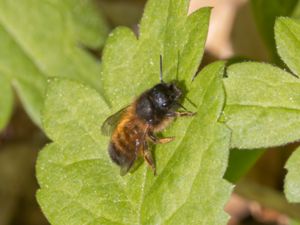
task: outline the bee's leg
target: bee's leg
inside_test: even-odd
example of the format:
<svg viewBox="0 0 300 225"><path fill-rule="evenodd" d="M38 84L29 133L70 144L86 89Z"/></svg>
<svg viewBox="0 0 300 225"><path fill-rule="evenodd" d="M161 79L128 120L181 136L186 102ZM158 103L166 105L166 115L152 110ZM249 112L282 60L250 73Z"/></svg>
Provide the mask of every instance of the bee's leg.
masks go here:
<svg viewBox="0 0 300 225"><path fill-rule="evenodd" d="M184 111L186 112L176 112L176 116L178 117L187 116L192 116L196 115L196 112Z"/></svg>
<svg viewBox="0 0 300 225"><path fill-rule="evenodd" d="M171 137L159 138L156 136L155 135L153 132L148 132L148 136L150 140L151 141L156 144L161 144L168 143L174 140L175 138L176 137Z"/></svg>
<svg viewBox="0 0 300 225"><path fill-rule="evenodd" d="M170 112L165 115L168 117L180 117L189 116L193 116L197 113L188 111L184 111L182 112Z"/></svg>
<svg viewBox="0 0 300 225"><path fill-rule="evenodd" d="M155 176L156 174L156 169L152 155L152 154L148 147L147 141L144 141L143 150L143 155L145 160L149 166L150 166L154 173Z"/></svg>

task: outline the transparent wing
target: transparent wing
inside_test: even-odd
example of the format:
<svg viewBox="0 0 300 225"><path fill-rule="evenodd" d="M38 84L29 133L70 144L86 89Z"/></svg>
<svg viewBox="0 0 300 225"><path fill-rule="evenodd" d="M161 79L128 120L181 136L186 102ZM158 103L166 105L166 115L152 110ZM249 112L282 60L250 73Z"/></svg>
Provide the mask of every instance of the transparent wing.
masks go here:
<svg viewBox="0 0 300 225"><path fill-rule="evenodd" d="M116 127L123 113L127 108L128 107L125 107L123 108L114 114L108 117L103 123L101 127L101 131L103 135L110 136Z"/></svg>
<svg viewBox="0 0 300 225"><path fill-rule="evenodd" d="M134 160L128 164L124 165L123 164L120 168L120 174L121 176L125 176L129 171L134 163L135 160Z"/></svg>
<svg viewBox="0 0 300 225"><path fill-rule="evenodd" d="M144 150L139 148L144 148L144 147L143 143L141 146L140 142L137 142L136 140L135 147L135 156L131 158L132 159L125 161L127 162L122 165L120 165L120 175L123 176L127 174L129 172L133 172L133 170L138 169L136 168L134 169L133 166L136 165L136 161L138 158L137 154L140 149L143 153L144 151ZM140 141L143 142L144 142L144 140Z"/></svg>

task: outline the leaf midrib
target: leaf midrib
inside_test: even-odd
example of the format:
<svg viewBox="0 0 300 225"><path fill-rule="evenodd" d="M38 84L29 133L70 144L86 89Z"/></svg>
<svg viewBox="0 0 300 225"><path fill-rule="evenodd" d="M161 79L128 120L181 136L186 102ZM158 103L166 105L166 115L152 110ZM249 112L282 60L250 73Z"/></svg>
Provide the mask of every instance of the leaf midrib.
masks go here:
<svg viewBox="0 0 300 225"><path fill-rule="evenodd" d="M186 198L178 208L173 212L172 213L165 221L167 222L169 220L182 208L183 208L186 203L187 205L187 201L193 189L194 184L197 178L197 174L198 176L200 169L201 171L202 160L203 162L203 157L202 157L204 153L208 148L209 150L212 145L212 143L210 143L206 150L201 151L199 166L196 174L194 178L193 179L192 185L191 185ZM214 188L214 187L215 186L211 187Z"/></svg>
<svg viewBox="0 0 300 225"><path fill-rule="evenodd" d="M164 168L162 169L161 174L164 172L171 159L172 159L178 150L181 145L183 141L186 136L187 132L192 124L192 123L196 118L197 117L193 117L189 122L185 129L184 133L178 142L178 143L175 148L175 149L172 154L168 161L166 163ZM207 85L207 86L206 90L202 93L202 98L198 105L197 110L198 111L201 106L203 101L207 95L210 88L209 88L215 79L213 76L213 80L212 78ZM148 194L151 190L156 182L157 182L157 177L148 189L147 193L145 193L144 189L143 192L143 196L142 200L144 199L145 195ZM140 217L140 223L138 224L142 225L141 220L141 208L143 204L143 201L142 202L141 200L141 205L139 213ZM182 205L184 205L189 196L190 193L192 189L192 184L191 186L191 190L190 188L189 193L184 201ZM166 221L170 218L171 218L173 214L177 211L178 207L170 216ZM196 173L193 183L194 183L198 173ZM143 187L145 187L145 183L146 179L144 179L144 183ZM199 164L199 170L201 166ZM148 171L146 167L146 173ZM202 151L201 156L203 153ZM180 205L179 209L181 207ZM200 79L199 77L198 79ZM200 163L201 165L201 162Z"/></svg>

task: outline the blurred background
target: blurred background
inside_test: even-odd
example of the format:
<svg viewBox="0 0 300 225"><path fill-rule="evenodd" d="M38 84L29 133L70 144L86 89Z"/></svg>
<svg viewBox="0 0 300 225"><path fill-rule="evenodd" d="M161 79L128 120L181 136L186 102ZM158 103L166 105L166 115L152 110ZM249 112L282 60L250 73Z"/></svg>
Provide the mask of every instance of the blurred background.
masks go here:
<svg viewBox="0 0 300 225"><path fill-rule="evenodd" d="M201 67L219 59L227 59L229 63L244 60L251 60L267 62L283 68L283 64L276 53L275 42L273 38L273 29L274 21L277 16L292 16L297 17L298 1L293 0L191 0L189 14L199 8L209 6L213 7L205 55ZM35 200L35 193L38 187L35 175L35 163L38 152L48 140L42 131L30 121L15 94L15 100L13 114L8 125L0 134L0 225L44 225L48 224ZM298 144L290 145L274 149L260 150L252 164L248 165L249 170L245 176L237 182L237 187L225 209L231 216L230 225L241 224L275 224L286 225L292 222L291 218L300 216L300 206L296 204L288 204L282 193L284 176L286 172L283 168L288 157ZM109 30L121 25L129 26L138 34L138 26L146 0L94 0L94 6L104 18ZM85 48L96 59L101 59L101 48ZM284 8L280 5L285 1Z"/></svg>

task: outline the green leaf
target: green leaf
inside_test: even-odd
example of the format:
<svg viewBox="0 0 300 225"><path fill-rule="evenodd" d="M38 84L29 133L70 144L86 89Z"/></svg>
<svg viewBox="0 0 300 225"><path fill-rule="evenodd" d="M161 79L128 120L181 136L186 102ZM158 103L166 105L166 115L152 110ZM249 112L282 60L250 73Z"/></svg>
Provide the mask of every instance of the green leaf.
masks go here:
<svg viewBox="0 0 300 225"><path fill-rule="evenodd" d="M279 18L276 20L275 31L275 36L278 52L283 61L284 61L291 70L294 73L299 76L300 74L300 22L289 18Z"/></svg>
<svg viewBox="0 0 300 225"><path fill-rule="evenodd" d="M300 164L300 147L298 147L293 153L288 160L285 166L285 167L288 171L288 172L285 178L284 191L286 196L289 201L295 203L299 203L300 201L300 188L299 190L300 183L300 174L299 170Z"/></svg>
<svg viewBox="0 0 300 225"><path fill-rule="evenodd" d="M267 64L247 62L249 63L241 63L230 66L227 71L229 77L224 80L225 88L227 97L224 112L222 119L232 131L231 147L246 149L266 147L282 145L287 143L296 141L300 139L300 83L299 79L280 69Z"/></svg>
<svg viewBox="0 0 300 225"><path fill-rule="evenodd" d="M0 73L0 91L1 89L0 96L0 131L6 126L10 118L11 113L13 108L13 93L8 79Z"/></svg>
<svg viewBox="0 0 300 225"><path fill-rule="evenodd" d="M44 112L43 120L46 133L54 142L50 144L40 153L37 166L37 175L41 188L37 193L38 200L46 216L52 224L225 224L228 218L223 209L225 203L228 199L231 191L231 185L222 179L227 163L230 132L224 125L217 122L224 104L224 93L221 79L223 74L224 62L219 62L208 67L191 83L201 59L208 25L209 9L200 10L187 18L188 2L184 0L161 1L153 0L148 2L141 26L141 34L138 40L129 29L119 28L111 35L105 48L101 76L106 98L100 97L94 90L70 81L56 80L50 82ZM178 137L171 144L156 146L155 155L158 176L154 177L152 172L144 163L134 172L124 177L119 176L119 168L110 161L107 152L108 139L100 134L100 126L107 116L133 101L133 97L159 81L159 54L163 54L164 79L168 81L176 78L177 69L179 60L178 77L188 90L187 97L195 104L183 103L192 110L197 105L197 116L190 118L180 118L164 134ZM105 104L107 98L112 110Z"/></svg>
<svg viewBox="0 0 300 225"><path fill-rule="evenodd" d="M221 79L223 74L224 63L219 62L209 66L203 70L191 85L188 96L197 106L197 115L192 118L178 118L164 135L175 135L176 139L172 143L156 146L155 155L158 176L154 176L152 171L143 163L136 171L123 177L119 176L119 168L109 160L107 151L108 139L100 134L100 125L111 112L108 107L98 93L87 87L71 81L57 80L51 81L48 89L43 118L45 129L48 135L54 142L48 145L40 152L37 165L37 176L41 188L36 195L44 213L52 224L184 224L225 224L228 218L223 209L224 205L230 196L231 186L222 178L226 168L229 149L230 131L222 124L217 122L223 106L224 96Z"/></svg>
<svg viewBox="0 0 300 225"><path fill-rule="evenodd" d="M273 30L276 18L280 16L290 16L293 12L294 9L297 4L298 0L253 0L249 2L251 2L254 15L258 27L267 47L269 48L273 61L277 61L278 59L274 37L274 30Z"/></svg>
<svg viewBox="0 0 300 225"><path fill-rule="evenodd" d="M45 90L47 77L57 76L80 80L100 90L100 82L97 82L100 71L100 64L85 52L82 46L99 47L103 44L107 31L106 26L96 10L93 6L91 0L77 1L73 0L61 1L56 0L52 1L25 0L20 2L4 0L0 0L0 73L8 77L11 81L19 96L27 112L35 123L40 124L40 111L43 104L43 97Z"/></svg>
<svg viewBox="0 0 300 225"><path fill-rule="evenodd" d="M300 1L298 0L298 2L294 9L293 13L292 14L292 18L300 19Z"/></svg>
<svg viewBox="0 0 300 225"><path fill-rule="evenodd" d="M135 96L159 81L159 55L163 56L164 81L173 80L177 78L182 81L186 80L186 86L190 86L191 80L197 70L204 51L204 46L207 34L210 12L210 8L204 8L197 11L188 17L187 13L189 2L184 0L168 0L162 1L154 0L148 2L140 27L140 34L138 39L130 29L121 26L111 33L104 50L101 78L106 96L110 98L111 104L115 110L125 106L132 100L132 96ZM116 88L111 88L112 83Z"/></svg>
<svg viewBox="0 0 300 225"><path fill-rule="evenodd" d="M230 152L228 165L224 178L232 183L235 183L246 174L259 158L265 151L265 149L253 149L249 150L231 149Z"/></svg>
<svg viewBox="0 0 300 225"><path fill-rule="evenodd" d="M288 224L293 225L300 225L300 221L297 221L293 219L290 219L290 223Z"/></svg>

